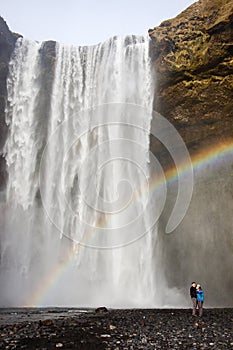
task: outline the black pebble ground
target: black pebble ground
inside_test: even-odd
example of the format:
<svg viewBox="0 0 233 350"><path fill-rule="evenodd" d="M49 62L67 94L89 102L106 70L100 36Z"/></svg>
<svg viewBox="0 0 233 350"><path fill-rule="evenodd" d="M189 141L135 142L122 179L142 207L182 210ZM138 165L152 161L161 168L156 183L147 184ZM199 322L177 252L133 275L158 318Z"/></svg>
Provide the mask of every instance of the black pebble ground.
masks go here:
<svg viewBox="0 0 233 350"><path fill-rule="evenodd" d="M16 316L16 323L7 324L1 321L0 330L0 349L55 349L59 348L64 349L98 350L107 349L124 350L151 349L155 350L164 349L219 349L233 350L233 309L230 308L226 309L205 309L203 318L195 317L191 316L191 310L171 309L146 309L114 310L95 312L79 313L74 312L70 314L47 318L41 320L38 314L38 319L31 321L25 320L18 321Z"/></svg>

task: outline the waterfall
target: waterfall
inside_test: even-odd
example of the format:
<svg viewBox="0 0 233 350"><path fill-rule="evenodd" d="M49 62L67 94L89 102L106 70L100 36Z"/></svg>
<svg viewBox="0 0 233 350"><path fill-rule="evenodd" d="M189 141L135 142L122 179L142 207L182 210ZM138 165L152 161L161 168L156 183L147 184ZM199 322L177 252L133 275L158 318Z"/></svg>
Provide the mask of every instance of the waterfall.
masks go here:
<svg viewBox="0 0 233 350"><path fill-rule="evenodd" d="M190 281L195 280L204 284L208 306L232 306L232 197L232 145L219 144L194 158L194 188L190 168L186 149L166 119L159 118L151 111L155 92L149 56L149 42L147 38L138 36L114 37L103 43L92 47L76 47L56 44L56 52L50 57L49 70L45 53L48 43L38 43L19 38L9 65L7 84L8 96L6 114L8 135L4 150L8 175L7 187L0 195L0 306L72 306L149 307L188 306L189 299L188 290ZM169 172L167 185L161 166L149 150L150 134L159 140L168 150L182 179ZM168 220L171 228L175 228L171 235L165 235ZM186 214L192 189L193 193L191 204Z"/></svg>
<svg viewBox="0 0 233 350"><path fill-rule="evenodd" d="M52 91L46 91L44 72L41 67L41 51L43 45L23 39L18 40L10 65L7 84L8 92L7 122L9 126L9 134L5 147L5 151L9 177L6 191L4 232L1 239L1 305L53 305L94 306L102 305L124 307L151 307L163 305L162 277L157 236L157 226L152 224L165 198L153 202L149 189L150 176L149 137L154 90L148 51L148 39L139 36L113 37L100 45L89 47L80 47L57 45ZM45 112L45 98L49 99L49 111Z"/></svg>

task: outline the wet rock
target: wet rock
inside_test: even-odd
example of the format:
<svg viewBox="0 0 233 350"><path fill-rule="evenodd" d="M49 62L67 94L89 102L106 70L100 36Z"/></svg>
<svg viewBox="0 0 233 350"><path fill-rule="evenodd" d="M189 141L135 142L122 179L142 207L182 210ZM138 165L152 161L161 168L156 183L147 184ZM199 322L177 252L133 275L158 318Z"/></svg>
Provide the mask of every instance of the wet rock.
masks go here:
<svg viewBox="0 0 233 350"><path fill-rule="evenodd" d="M53 323L54 322L50 319L45 319L47 320L43 320L39 322L40 326L51 326Z"/></svg>
<svg viewBox="0 0 233 350"><path fill-rule="evenodd" d="M11 55L14 49L15 43L18 36L12 33L11 32L2 17L0 17L0 187L0 191L5 188L6 183L7 179L6 164L4 157L1 154L2 149L5 143L8 128L5 121L5 112L7 97L7 92L6 81L8 73L8 66Z"/></svg>
<svg viewBox="0 0 233 350"><path fill-rule="evenodd" d="M95 309L95 312L98 313L104 313L108 312L108 309L106 307L102 306L103 307L99 307Z"/></svg>
<svg viewBox="0 0 233 350"><path fill-rule="evenodd" d="M108 334L101 334L100 337L105 338L110 338L112 336Z"/></svg>
<svg viewBox="0 0 233 350"><path fill-rule="evenodd" d="M110 330L112 330L116 329L116 326L112 325L109 325Z"/></svg>

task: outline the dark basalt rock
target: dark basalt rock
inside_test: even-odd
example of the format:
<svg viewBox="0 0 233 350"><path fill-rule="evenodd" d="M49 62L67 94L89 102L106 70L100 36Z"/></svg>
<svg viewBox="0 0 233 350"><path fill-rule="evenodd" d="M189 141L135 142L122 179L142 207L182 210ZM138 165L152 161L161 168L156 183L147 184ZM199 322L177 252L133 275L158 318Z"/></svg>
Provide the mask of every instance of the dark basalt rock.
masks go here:
<svg viewBox="0 0 233 350"><path fill-rule="evenodd" d="M6 138L7 128L5 122L5 115L4 113L7 93L6 82L8 71L8 66L11 55L14 49L15 43L19 35L11 33L5 21L0 16L0 151L2 148Z"/></svg>
<svg viewBox="0 0 233 350"><path fill-rule="evenodd" d="M1 153L4 144L6 139L7 133L7 126L5 122L5 113L6 99L7 93L6 82L8 71L8 66L11 55L14 49L15 42L19 36L18 34L13 34L9 29L5 21L0 16L0 190L3 188L7 178L7 176L5 164L5 160Z"/></svg>
<svg viewBox="0 0 233 350"><path fill-rule="evenodd" d="M41 315L34 310L35 317L34 321L21 321L16 316L14 324L6 324L4 321L7 317L7 311L3 319L3 323L0 327L1 336L0 343L0 349L53 349L57 348L87 350L120 349L118 350L130 349L140 349L144 350L165 349L216 349L227 350L232 349L233 344L232 339L232 323L233 309L211 309L205 310L203 319L196 318L195 323L191 314L191 310L182 309L127 309L121 310L112 310L106 315L100 315L93 312L89 312L81 314L75 312L73 316L61 313L60 317L53 319L50 324L42 324L38 319Z"/></svg>
<svg viewBox="0 0 233 350"><path fill-rule="evenodd" d="M6 184L7 179L6 164L5 159L2 153L4 144L6 140L8 128L5 121L5 112L7 97L7 80L8 70L10 58L14 50L15 44L17 39L23 36L11 32L2 17L0 17L0 191L4 189ZM47 118L48 114L49 104L49 96L51 92L52 82L53 82L54 70L55 65L54 65L56 53L56 43L53 41L48 41L43 43L41 50L41 75L43 78L43 87L41 90L40 96L41 110L43 110L43 118Z"/></svg>
<svg viewBox="0 0 233 350"><path fill-rule="evenodd" d="M157 79L157 91L154 103L154 109L166 117L177 128L192 153L201 147L225 140L233 137L233 125L232 121L233 113L233 95L232 91L233 83L233 4L231 0L200 0L192 5L175 18L164 22L158 27L149 30L149 34L152 40L150 50L151 57L155 68ZM154 152L159 149L157 144L152 140L151 147Z"/></svg>
<svg viewBox="0 0 233 350"><path fill-rule="evenodd" d="M95 312L98 313L104 313L108 312L108 309L106 307L102 306L103 307L99 307L95 309Z"/></svg>

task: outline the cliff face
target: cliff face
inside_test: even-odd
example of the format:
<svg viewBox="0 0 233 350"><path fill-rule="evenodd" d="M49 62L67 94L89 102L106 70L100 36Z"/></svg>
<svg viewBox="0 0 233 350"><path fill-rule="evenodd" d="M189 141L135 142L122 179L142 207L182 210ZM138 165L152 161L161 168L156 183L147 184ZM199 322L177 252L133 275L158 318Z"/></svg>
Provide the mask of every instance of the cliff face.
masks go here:
<svg viewBox="0 0 233 350"><path fill-rule="evenodd" d="M5 188L7 177L5 159L2 155L2 151L6 140L8 127L5 122L5 110L7 98L7 80L8 70L10 58L13 52L15 45L17 39L23 36L11 32L2 17L0 17L0 191ZM53 75L55 52L55 41L49 41L44 43L41 49L41 63L42 75L44 76L43 83L43 90L41 93L41 107L44 112L44 117L47 117L49 105L48 104L48 96L51 91L51 87L53 79Z"/></svg>
<svg viewBox="0 0 233 350"><path fill-rule="evenodd" d="M157 75L157 91L154 103L154 109L169 119L178 130L189 148L191 152L198 148L209 144L218 142L233 136L233 122L232 118L233 110L233 33L233 4L231 0L200 0L192 5L175 18L164 22L158 27L148 30L151 38L151 55ZM152 148L157 146L152 141Z"/></svg>
<svg viewBox="0 0 233 350"><path fill-rule="evenodd" d="M231 0L199 0L175 18L164 22L158 27L148 31L151 38L151 56L157 76L157 91L154 102L154 108L169 120L177 129L183 138L191 154L202 157L206 150L218 149L218 145L228 145L228 141L233 142L233 4ZM232 162L230 158L223 158L219 152L217 156L221 163L208 161L208 167L195 168L193 195L188 211L182 222L171 235L160 234L160 240L164 271L169 285L181 288L189 283L191 277L203 281L208 291L208 303L215 305L232 305L232 297L229 292L233 289L232 268L232 253L233 249L232 236L232 193L233 189ZM176 199L177 191L168 189L166 207L160 218L161 232L163 232ZM171 167L172 162L161 145L152 138L151 143L151 149L167 167ZM216 291L216 285L221 285L221 296ZM230 274L226 273L229 267Z"/></svg>
<svg viewBox="0 0 233 350"><path fill-rule="evenodd" d="M5 142L7 133L7 127L5 121L5 113L6 101L7 93L6 82L8 71L8 66L11 54L13 53L15 43L17 39L18 35L11 33L7 25L4 20L0 16L0 191L3 186L6 180L5 161L1 154L2 148Z"/></svg>

